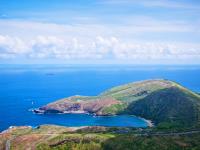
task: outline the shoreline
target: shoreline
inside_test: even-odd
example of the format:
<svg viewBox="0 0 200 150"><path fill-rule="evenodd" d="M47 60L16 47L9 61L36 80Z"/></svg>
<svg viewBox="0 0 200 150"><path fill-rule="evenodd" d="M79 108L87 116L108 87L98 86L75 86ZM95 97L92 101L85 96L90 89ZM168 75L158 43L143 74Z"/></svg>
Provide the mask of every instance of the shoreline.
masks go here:
<svg viewBox="0 0 200 150"><path fill-rule="evenodd" d="M100 115L93 113L89 113L85 111L63 111L65 112L55 113L52 114L79 114L92 115L93 117L97 117L98 115L98 117L113 116L121 116L117 114L113 115ZM150 120L143 118L139 116L131 115L128 116L133 116L139 118L147 123L147 127L154 127L154 125L152 121L153 120ZM36 114L45 114L45 112L40 110L39 108L35 108L37 109L32 109L31 111ZM124 114L127 115L129 114Z"/></svg>
<svg viewBox="0 0 200 150"><path fill-rule="evenodd" d="M121 128L119 127L134 128L143 128L154 127L154 125L152 121L138 116L132 115L127 115L130 116L136 117L142 120L147 124L146 127L142 127L126 126L109 126L93 125L77 126L67 126L63 125L51 124L42 124L34 126L30 125L21 125L24 126L28 127L37 128L38 126L47 125L51 125L62 126L70 128L77 128L90 127L94 127L98 126L103 127L117 127ZM80 111L75 113L74 112L60 113L53 113L56 114L60 115L64 114L62 115L67 114L80 114L89 115L95 117L110 117L106 115L98 115L84 112L80 112ZM3 130L0 130L0 133L12 128L18 127L22 127L21 126L17 126L13 125L14 126L9 126L9 127ZM42 115L47 115L44 113L35 113L32 109L31 111L35 114ZM111 117L114 116L123 116L121 115L110 115Z"/></svg>
<svg viewBox="0 0 200 150"><path fill-rule="evenodd" d="M147 123L147 127L154 127L153 121L151 120L146 119L139 116L131 115L129 116L133 116L141 119Z"/></svg>
<svg viewBox="0 0 200 150"><path fill-rule="evenodd" d="M149 127L154 127L154 125L152 121L150 120L144 119L147 123Z"/></svg>

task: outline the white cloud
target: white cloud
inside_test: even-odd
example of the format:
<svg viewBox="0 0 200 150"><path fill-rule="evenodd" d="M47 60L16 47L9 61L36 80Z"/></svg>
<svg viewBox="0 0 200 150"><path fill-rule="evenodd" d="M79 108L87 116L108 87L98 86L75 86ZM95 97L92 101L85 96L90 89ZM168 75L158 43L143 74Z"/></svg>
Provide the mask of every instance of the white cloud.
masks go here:
<svg viewBox="0 0 200 150"><path fill-rule="evenodd" d="M199 34L199 30L194 26L185 22L175 21L177 22L158 21L151 18L144 18L144 19L132 21L127 21L127 24L123 25L112 25L112 26L104 24L78 24L72 25L48 23L11 20L0 20L0 59L21 58L21 57L29 59L47 59L80 60L87 60L91 59L102 60L128 60L133 62L137 60L140 60L148 62L148 60L173 60L177 61L181 60L194 59L198 60L200 57L200 44L198 44L187 42L176 42L176 43L164 40L157 41L137 40L137 36L141 34L147 35L150 34L154 35L156 34L161 35L163 31L168 33L172 32L184 34L192 33Z"/></svg>
<svg viewBox="0 0 200 150"><path fill-rule="evenodd" d="M28 52L29 48L29 46L25 44L25 42L21 39L17 37L4 36L0 35L0 51L2 55L2 53L15 54L23 54Z"/></svg>
<svg viewBox="0 0 200 150"><path fill-rule="evenodd" d="M0 59L6 59L21 56L25 57L29 59L36 59L47 58L72 60L73 59L95 59L104 60L108 59L119 60L129 60L133 61L138 60L158 60L162 59L167 60L174 60L178 61L181 60L185 60L195 58L195 59L200 58L200 44L194 44L172 43L139 43L126 42L119 39L115 37L106 37L98 36L91 41L87 41L87 42L79 40L76 38L69 40L64 39L53 36L40 36L36 37L28 42L26 42L22 39L14 37L4 36L0 35Z"/></svg>

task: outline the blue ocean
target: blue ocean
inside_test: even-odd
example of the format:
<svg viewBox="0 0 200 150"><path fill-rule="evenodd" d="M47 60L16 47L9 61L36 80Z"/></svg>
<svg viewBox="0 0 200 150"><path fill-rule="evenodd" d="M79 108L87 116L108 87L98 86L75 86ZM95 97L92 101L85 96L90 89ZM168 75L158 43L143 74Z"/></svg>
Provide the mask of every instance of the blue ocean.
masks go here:
<svg viewBox="0 0 200 150"><path fill-rule="evenodd" d="M96 95L114 86L141 80L161 78L167 79L175 81L196 92L200 92L200 66L169 66L165 65L161 66L153 66L149 65L145 66L139 65L140 66L128 65L0 65L0 131L14 125L18 126L23 125L37 126L43 124L52 124L68 126L83 126L92 125L115 126L147 127L147 123L143 119L131 116L96 117L91 115L77 114L66 114L62 115L56 114L43 115L33 114L30 110L41 106L64 97L75 95L84 95L91 96Z"/></svg>

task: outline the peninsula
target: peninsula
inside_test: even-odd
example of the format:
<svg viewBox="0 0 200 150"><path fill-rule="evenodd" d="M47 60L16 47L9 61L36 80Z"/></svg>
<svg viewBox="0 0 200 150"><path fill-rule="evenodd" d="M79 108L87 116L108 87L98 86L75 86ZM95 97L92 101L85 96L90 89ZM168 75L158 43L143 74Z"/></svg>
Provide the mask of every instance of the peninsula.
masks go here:
<svg viewBox="0 0 200 150"><path fill-rule="evenodd" d="M87 113L97 115L120 115L125 114L138 116L144 118L148 120L152 120L155 125L163 127L192 127L190 126L196 127L200 125L200 96L196 93L184 87L179 84L172 81L161 79L156 79L152 80L148 80L125 84L120 86L114 87L96 96L73 96L66 98L53 102L34 110L35 113L42 113L46 114L51 113Z"/></svg>

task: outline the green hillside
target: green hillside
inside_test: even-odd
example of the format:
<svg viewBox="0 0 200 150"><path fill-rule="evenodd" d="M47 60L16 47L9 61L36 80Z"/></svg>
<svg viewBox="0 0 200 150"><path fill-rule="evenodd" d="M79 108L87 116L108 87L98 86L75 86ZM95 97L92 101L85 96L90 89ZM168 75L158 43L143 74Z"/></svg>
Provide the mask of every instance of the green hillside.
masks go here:
<svg viewBox="0 0 200 150"><path fill-rule="evenodd" d="M104 115L127 114L139 116L153 121L154 124L160 127L170 128L175 127L199 127L200 123L200 96L197 94L172 81L160 79L154 80L147 80L123 85L112 88L104 92L97 96L74 96L57 101L54 102L40 108L38 112L49 113L53 113L57 112L61 113L70 112L74 113L79 111L88 113L93 113L97 115Z"/></svg>
<svg viewBox="0 0 200 150"><path fill-rule="evenodd" d="M115 87L108 90L100 94L100 96L110 96L115 98L118 100L126 102L132 102L140 99L155 91L156 91L167 88L171 87L175 85L176 84L170 81L166 80L156 79L158 80L148 80L136 82L131 83Z"/></svg>
<svg viewBox="0 0 200 150"><path fill-rule="evenodd" d="M199 98L179 88L175 87L171 87L171 88L164 89L157 91L154 92L144 98L143 98L138 101L132 103L128 106L126 110L128 113L143 117L147 119L153 120L155 124L162 125L172 125L177 127L182 126L190 126L197 125L198 127L200 120L200 102Z"/></svg>
<svg viewBox="0 0 200 150"><path fill-rule="evenodd" d="M14 127L0 134L0 149L2 150L6 149L15 150L200 150L200 131L192 132L181 132L177 133L165 132L161 133L156 132L150 133L147 131L140 131L139 129L129 128L117 128L95 127L90 127L70 128L59 126L48 125L44 125L34 129L30 127Z"/></svg>
<svg viewBox="0 0 200 150"><path fill-rule="evenodd" d="M112 96L118 100L122 101L128 106L118 112L120 115L121 113L130 114L142 117L153 121L157 125L161 127L168 127L193 126L199 126L200 122L200 97L195 93L189 90L174 82L167 80L148 80L146 81L138 82L120 86L111 89L101 94L101 96ZM113 106L109 108L113 111ZM110 110L106 108L107 112Z"/></svg>

